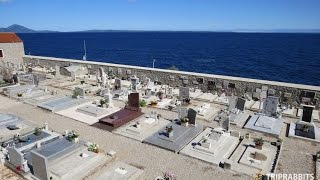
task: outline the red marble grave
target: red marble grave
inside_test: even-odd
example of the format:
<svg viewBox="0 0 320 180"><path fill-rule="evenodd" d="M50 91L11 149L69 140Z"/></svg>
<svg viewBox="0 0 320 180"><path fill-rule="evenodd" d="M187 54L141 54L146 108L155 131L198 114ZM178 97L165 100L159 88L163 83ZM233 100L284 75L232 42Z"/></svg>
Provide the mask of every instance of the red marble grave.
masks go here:
<svg viewBox="0 0 320 180"><path fill-rule="evenodd" d="M139 117L145 113L142 113L140 108L139 107L139 93L131 93L128 97L128 105L123 109L122 109L119 111L107 116L100 119L98 123L93 124L92 126L102 129L110 131L123 125Z"/></svg>

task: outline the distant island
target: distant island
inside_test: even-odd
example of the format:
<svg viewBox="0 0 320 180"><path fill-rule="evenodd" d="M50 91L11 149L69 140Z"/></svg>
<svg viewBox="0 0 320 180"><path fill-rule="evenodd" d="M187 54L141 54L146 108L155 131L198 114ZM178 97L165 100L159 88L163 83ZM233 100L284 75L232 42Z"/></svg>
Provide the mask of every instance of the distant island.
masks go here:
<svg viewBox="0 0 320 180"><path fill-rule="evenodd" d="M253 30L251 29L244 29L224 30L206 31L202 31L182 30L132 30L106 30L92 29L94 30L74 31L68 31L71 32L85 32L89 33L98 32L226 32L253 33L320 33L320 29L270 29L272 30L258 29ZM64 31L41 30L34 30L21 25L15 24L12 25L2 29L0 26L0 32L4 32L25 33L55 33L66 32Z"/></svg>

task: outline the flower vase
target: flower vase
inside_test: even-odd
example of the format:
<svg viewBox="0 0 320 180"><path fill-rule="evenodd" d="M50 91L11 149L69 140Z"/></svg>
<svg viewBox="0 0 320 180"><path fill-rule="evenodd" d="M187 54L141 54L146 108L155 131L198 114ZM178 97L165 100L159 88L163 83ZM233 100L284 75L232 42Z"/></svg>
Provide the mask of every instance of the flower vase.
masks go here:
<svg viewBox="0 0 320 180"><path fill-rule="evenodd" d="M75 139L74 137L73 142L78 143L79 141L79 137L76 138Z"/></svg>
<svg viewBox="0 0 320 180"><path fill-rule="evenodd" d="M181 124L183 125L181 126L188 127L189 123L187 122L182 122Z"/></svg>

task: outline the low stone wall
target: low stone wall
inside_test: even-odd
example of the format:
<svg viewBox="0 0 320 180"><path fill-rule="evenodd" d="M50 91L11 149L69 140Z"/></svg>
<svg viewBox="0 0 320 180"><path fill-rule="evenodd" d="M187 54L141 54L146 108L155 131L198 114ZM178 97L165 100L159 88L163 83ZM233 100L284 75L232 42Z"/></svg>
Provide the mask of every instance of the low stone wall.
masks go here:
<svg viewBox="0 0 320 180"><path fill-rule="evenodd" d="M316 93L316 107L319 108L320 90L320 86L314 86L271 81L227 76L208 74L179 71L152 68L106 63L90 61L86 61L70 59L25 55L23 58L25 63L30 63L43 66L54 67L57 65L62 67L71 65L83 65L87 67L90 74L95 74L101 66L107 74L119 77L120 78L127 78L135 75L141 79L147 77L162 84L167 84L174 87L183 86L196 87L201 89L204 91L211 91L213 90L218 91L222 89L228 89L235 94L241 95L246 92L254 92L258 88L262 89L262 86L266 86L270 89L274 89L277 93L275 95L283 98L285 96L291 96L290 101L293 102L300 102L300 95L302 91L310 91Z"/></svg>

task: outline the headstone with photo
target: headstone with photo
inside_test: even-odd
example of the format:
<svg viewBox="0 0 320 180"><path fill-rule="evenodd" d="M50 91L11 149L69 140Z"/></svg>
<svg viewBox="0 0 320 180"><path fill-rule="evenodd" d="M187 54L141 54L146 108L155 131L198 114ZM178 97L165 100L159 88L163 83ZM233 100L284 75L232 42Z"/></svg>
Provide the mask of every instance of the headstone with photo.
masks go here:
<svg viewBox="0 0 320 180"><path fill-rule="evenodd" d="M114 89L117 90L121 90L122 82L121 84L121 79L117 79L119 78L115 79L114 85Z"/></svg>

